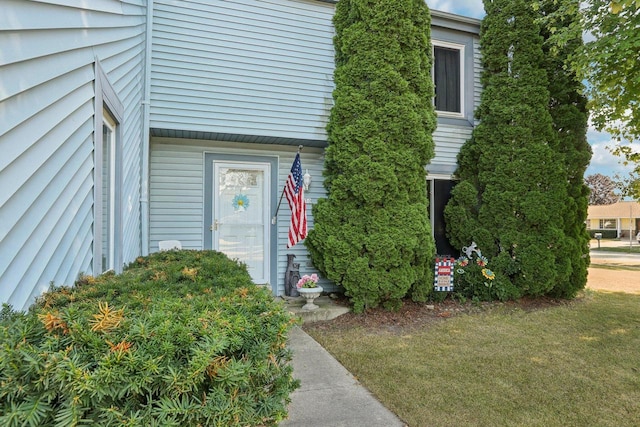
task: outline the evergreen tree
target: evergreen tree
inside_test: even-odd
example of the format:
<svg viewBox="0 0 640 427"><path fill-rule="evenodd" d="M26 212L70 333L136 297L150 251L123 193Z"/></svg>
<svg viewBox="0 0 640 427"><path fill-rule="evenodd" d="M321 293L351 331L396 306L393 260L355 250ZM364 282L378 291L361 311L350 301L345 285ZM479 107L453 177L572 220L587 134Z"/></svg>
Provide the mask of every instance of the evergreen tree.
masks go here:
<svg viewBox="0 0 640 427"><path fill-rule="evenodd" d="M432 288L432 264L435 248L427 214L425 167L434 155L432 136L436 123L432 100L434 95L431 75L430 14L424 0L341 0L336 6L334 21L336 34L334 41L336 56L334 103L327 128L329 144L325 154L325 187L329 198L320 200L313 208L314 225L305 242L315 266L328 278L343 286L347 295L351 297L356 313L383 303L388 308L397 308L408 292L416 300L424 300Z"/></svg>
<svg viewBox="0 0 640 427"><path fill-rule="evenodd" d="M515 286L509 296L549 294L562 281L566 281L570 267L564 251L572 245L565 233L564 208L567 201L567 175L563 157L557 152L559 134L554 129L550 106L549 82L538 15L525 0L485 0L486 15L481 26L481 44L483 62L481 102L476 114L480 122L459 154L459 167L457 174L461 181L453 190L452 198L445 210L451 242L461 248L475 241L485 254L492 258L492 269L496 274L496 282L502 286Z"/></svg>
<svg viewBox="0 0 640 427"><path fill-rule="evenodd" d="M588 124L587 100L583 93L583 86L573 70L567 67L568 61L582 46L582 36L573 32L574 37L566 39L564 45L558 48L551 43L546 43L543 47L546 59L546 65L550 96L549 109L557 136L554 150L564 158L564 172L567 182L567 196L562 217L567 246L561 249L564 253L564 271L551 293L557 296L573 297L577 291L586 287L587 269L590 261L589 254L589 236L586 229L586 222L589 199L589 189L584 180L584 174L591 158L591 149L586 136ZM559 9L576 11L576 13L564 15L553 25L568 28L579 22L579 0L547 0L541 3L540 12L545 16L555 14ZM543 25L541 29L545 41L552 37L552 31Z"/></svg>

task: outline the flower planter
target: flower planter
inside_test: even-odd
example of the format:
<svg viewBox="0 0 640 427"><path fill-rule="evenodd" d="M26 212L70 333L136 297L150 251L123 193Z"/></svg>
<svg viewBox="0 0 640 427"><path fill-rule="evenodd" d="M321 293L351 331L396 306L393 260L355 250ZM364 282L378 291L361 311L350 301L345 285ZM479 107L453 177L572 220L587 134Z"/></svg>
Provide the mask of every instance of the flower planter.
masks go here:
<svg viewBox="0 0 640 427"><path fill-rule="evenodd" d="M301 296L306 299L306 304L301 308L304 310L314 310L320 308L312 302L320 296L323 290L320 286L312 288L298 288L298 291Z"/></svg>

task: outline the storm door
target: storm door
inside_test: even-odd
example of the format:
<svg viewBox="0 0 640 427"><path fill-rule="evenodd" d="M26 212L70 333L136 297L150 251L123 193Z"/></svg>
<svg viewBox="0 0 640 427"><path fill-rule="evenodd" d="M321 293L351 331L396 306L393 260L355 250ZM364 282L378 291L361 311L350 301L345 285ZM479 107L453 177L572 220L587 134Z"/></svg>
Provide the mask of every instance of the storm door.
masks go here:
<svg viewBox="0 0 640 427"><path fill-rule="evenodd" d="M233 259L237 259L247 265L249 273L256 284L263 284L269 282L270 272L269 247L270 226L269 217L270 209L269 184L271 180L270 163L241 163L213 161L213 201L211 222L212 244L213 249L224 253Z"/></svg>

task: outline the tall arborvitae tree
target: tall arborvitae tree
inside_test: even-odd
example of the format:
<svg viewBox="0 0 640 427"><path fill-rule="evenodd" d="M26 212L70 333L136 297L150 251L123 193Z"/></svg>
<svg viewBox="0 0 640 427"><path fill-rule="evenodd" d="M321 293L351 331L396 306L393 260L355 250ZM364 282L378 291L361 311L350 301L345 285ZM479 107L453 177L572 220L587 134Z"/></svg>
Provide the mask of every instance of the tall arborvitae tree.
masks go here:
<svg viewBox="0 0 640 427"><path fill-rule="evenodd" d="M508 283L517 289L510 294L544 295L551 292L567 275L566 248L571 245L566 236L563 215L567 201L567 180L563 157L557 154L558 139L549 110L550 97L542 37L537 19L538 15L526 0L484 0L486 15L481 26L481 44L483 63L481 102L476 114L481 123L473 131L473 136L460 153L458 175L461 181L454 189L445 213L452 242L460 248L475 241L489 258L498 283Z"/></svg>
<svg viewBox="0 0 640 427"><path fill-rule="evenodd" d="M582 94L584 87L568 65L568 61L582 46L581 34L566 32L574 36L567 39L560 49L551 43L545 43L544 48L550 96L549 109L557 136L555 150L564 157L564 172L566 176L568 197L565 204L562 217L567 245L563 250L565 254L563 265L566 269L551 293L563 297L572 297L581 289L585 288L587 277L587 268L589 264L589 236L586 229L587 210L589 202L589 187L585 184L584 175L591 157L591 148L587 141L588 115L586 97ZM579 20L579 0L546 0L541 3L540 11L544 17L554 14L560 9L576 11L572 14L567 13L553 23L553 30L548 29L547 25L542 25L542 34L546 41L557 31L559 26L566 28L573 27Z"/></svg>
<svg viewBox="0 0 640 427"><path fill-rule="evenodd" d="M347 295L351 297L356 312L381 304L394 309L409 292L414 300L424 300L432 287L432 265L435 249L427 214L425 167L434 155L432 136L436 123L432 100L434 95L431 75L430 14L424 0L342 0L337 3L334 19L336 60L334 102L327 129L329 142L325 159L325 186L329 198L320 200L313 208L314 226L305 240L314 265L328 278L344 286Z"/></svg>

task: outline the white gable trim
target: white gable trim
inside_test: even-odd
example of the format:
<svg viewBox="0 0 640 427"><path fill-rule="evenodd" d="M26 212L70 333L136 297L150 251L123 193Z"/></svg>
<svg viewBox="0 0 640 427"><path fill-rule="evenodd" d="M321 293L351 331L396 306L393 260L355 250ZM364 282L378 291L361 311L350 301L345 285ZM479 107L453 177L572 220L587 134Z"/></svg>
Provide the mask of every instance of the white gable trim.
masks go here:
<svg viewBox="0 0 640 427"><path fill-rule="evenodd" d="M113 190L115 194L114 201L114 270L119 274L122 270L123 263L122 236L122 211L121 207L122 191L122 129L124 121L124 108L101 65L97 57L94 64L95 73L94 130L94 216L93 239L93 274L102 274L101 268L102 248L102 210L103 206L102 193L102 153L103 137L102 128L105 118L103 114L105 107L116 122L115 174Z"/></svg>

